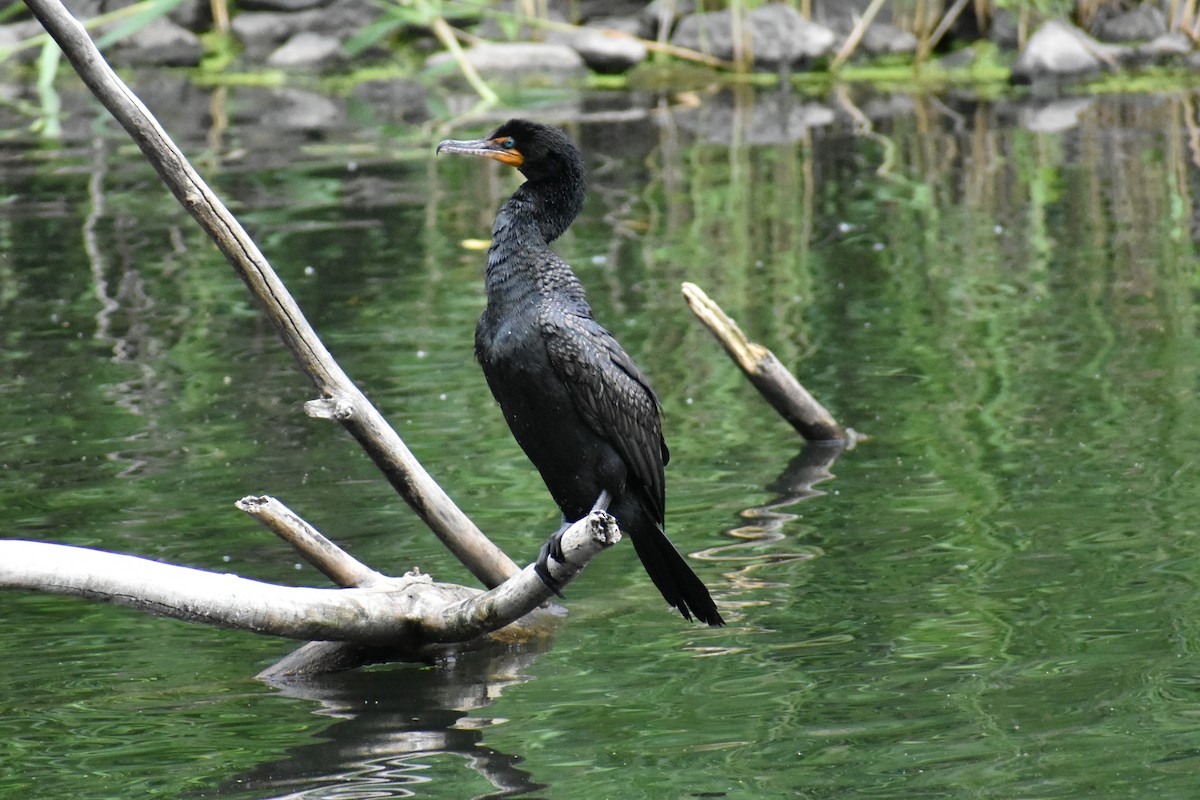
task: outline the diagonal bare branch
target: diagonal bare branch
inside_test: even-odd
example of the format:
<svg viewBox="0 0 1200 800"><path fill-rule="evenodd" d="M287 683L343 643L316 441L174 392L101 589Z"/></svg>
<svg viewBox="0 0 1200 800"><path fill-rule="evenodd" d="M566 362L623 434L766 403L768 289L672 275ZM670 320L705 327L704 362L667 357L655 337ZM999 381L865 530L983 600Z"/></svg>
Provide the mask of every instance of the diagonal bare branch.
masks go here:
<svg viewBox="0 0 1200 800"><path fill-rule="evenodd" d="M851 441L847 434L828 411L815 399L769 349L748 339L735 322L695 284L686 281L682 286L682 291L692 311L720 342L729 355L764 397L807 441Z"/></svg>
<svg viewBox="0 0 1200 800"><path fill-rule="evenodd" d="M388 423L337 365L255 243L197 172L141 102L110 68L81 24L70 15L59 0L26 0L26 4L61 48L86 85L131 136L179 202L189 211L242 277L300 366L335 413L324 415L339 421L356 439L404 499L469 570L488 587L496 587L519 568L483 534L430 477Z"/></svg>

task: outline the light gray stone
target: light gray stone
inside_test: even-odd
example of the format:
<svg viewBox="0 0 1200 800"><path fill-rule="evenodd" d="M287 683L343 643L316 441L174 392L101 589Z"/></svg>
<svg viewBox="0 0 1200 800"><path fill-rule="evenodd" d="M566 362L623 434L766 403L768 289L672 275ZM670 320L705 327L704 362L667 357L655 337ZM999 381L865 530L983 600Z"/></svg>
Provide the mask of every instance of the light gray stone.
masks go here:
<svg viewBox="0 0 1200 800"><path fill-rule="evenodd" d="M464 51L467 60L488 81L497 78L504 80L532 83L554 82L580 77L586 74L586 67L582 58L575 50L565 44L545 43L488 43L484 42L473 46ZM425 64L430 69L457 68L453 58L449 53L441 52L430 57Z"/></svg>
<svg viewBox="0 0 1200 800"><path fill-rule="evenodd" d="M1040 79L1070 77L1093 73L1113 64L1123 56L1122 48L1101 43L1069 24L1058 20L1050 20L1045 23L1031 36L1012 67L1011 80L1018 83L1029 83Z"/></svg>
<svg viewBox="0 0 1200 800"><path fill-rule="evenodd" d="M185 67L198 65L203 53L203 46L196 35L164 17L158 17L113 45L111 54L105 54L111 62L118 65L145 65Z"/></svg>
<svg viewBox="0 0 1200 800"><path fill-rule="evenodd" d="M825 26L810 22L791 6L773 4L761 7L746 15L743 20L753 62L756 66L774 67L791 65L826 54L832 49L836 39L834 32ZM734 59L733 24L731 12L722 11L689 15L681 20L671 40L673 45L699 51L726 60Z"/></svg>
<svg viewBox="0 0 1200 800"><path fill-rule="evenodd" d="M292 15L276 12L240 12L231 19L231 32L241 44L246 57L252 60L259 60L263 59L299 31L297 15Z"/></svg>
<svg viewBox="0 0 1200 800"><path fill-rule="evenodd" d="M646 47L636 38L638 21L626 18L617 18L590 23L572 32L560 34L562 42L568 45L578 53L590 69L596 72L609 74L622 73L644 61L648 54ZM559 41L559 37L552 37L549 41ZM621 35L614 35L612 31L618 31Z"/></svg>
<svg viewBox="0 0 1200 800"><path fill-rule="evenodd" d="M238 8L243 11L260 12L280 12L291 13L323 7L329 4L331 0L238 0Z"/></svg>
<svg viewBox="0 0 1200 800"><path fill-rule="evenodd" d="M876 23L869 26L864 34L859 46L862 51L871 55L886 55L915 53L918 43L917 38L911 32L903 30L889 23Z"/></svg>
<svg viewBox="0 0 1200 800"><path fill-rule="evenodd" d="M781 4L770 4L755 9L746 16L751 35L751 42L755 63L765 66L789 65L825 55L832 49L837 37L831 29L808 20L793 7Z"/></svg>
<svg viewBox="0 0 1200 800"><path fill-rule="evenodd" d="M266 62L268 66L285 69L299 69L322 70L338 66L346 62L347 56L339 40L335 37L312 32L304 31L294 35L282 46L270 54Z"/></svg>
<svg viewBox="0 0 1200 800"><path fill-rule="evenodd" d="M1162 11L1149 3L1144 3L1128 11L1102 19L1095 27L1094 31L1097 38L1103 41L1120 43L1139 42L1147 42L1167 33L1168 27L1166 18Z"/></svg>
<svg viewBox="0 0 1200 800"><path fill-rule="evenodd" d="M1160 63L1167 62L1186 56L1194 50L1192 41L1186 34L1176 31L1159 36L1137 48L1137 55L1140 60L1152 63Z"/></svg>

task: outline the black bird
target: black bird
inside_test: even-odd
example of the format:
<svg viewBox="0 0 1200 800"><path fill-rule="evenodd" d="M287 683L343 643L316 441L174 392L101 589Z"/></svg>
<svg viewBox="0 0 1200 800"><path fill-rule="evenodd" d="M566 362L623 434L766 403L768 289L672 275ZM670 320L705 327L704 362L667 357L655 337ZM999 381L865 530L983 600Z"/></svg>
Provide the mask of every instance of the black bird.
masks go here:
<svg viewBox="0 0 1200 800"><path fill-rule="evenodd" d="M561 559L560 539L567 525L597 508L607 508L631 539L646 570L668 603L690 620L694 616L712 626L725 624L709 593L664 533L665 482L663 469L670 456L662 436L657 397L645 376L613 336L595 321L583 287L571 269L548 245L563 233L581 210L586 192L586 170L578 148L562 131L546 125L514 118L480 141L442 140L436 151L490 158L517 168L527 179L501 207L494 224L485 277L487 305L476 329L475 355L514 436L541 475L564 517L564 527L550 537L538 558L539 574L554 588L545 569L547 558Z"/></svg>

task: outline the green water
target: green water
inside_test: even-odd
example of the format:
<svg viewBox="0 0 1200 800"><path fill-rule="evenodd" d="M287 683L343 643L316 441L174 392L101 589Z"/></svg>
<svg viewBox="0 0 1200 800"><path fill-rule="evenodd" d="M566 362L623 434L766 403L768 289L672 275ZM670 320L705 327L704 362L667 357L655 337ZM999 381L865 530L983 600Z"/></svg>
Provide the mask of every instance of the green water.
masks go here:
<svg viewBox="0 0 1200 800"><path fill-rule="evenodd" d="M594 188L583 217L559 245L589 287L597 314L644 366L662 395L669 444L668 529L711 587L731 625L719 631L687 625L667 611L627 545L601 556L568 591L569 618L547 651L470 658L438 668L393 664L278 691L251 679L294 644L152 618L82 601L17 592L0 595L0 797L607 798L1152 798L1193 796L1200 759L1200 523L1196 235L1194 95L1095 100L1068 130L1032 132L1027 110L946 98L895 99L867 137L840 117L785 144L757 144L747 105L654 112L572 126L588 153ZM0 148L0 535L91 546L275 581L324 586L326 582L231 506L245 494L277 494L371 566L398 574L414 564L444 580L471 581L396 498L341 429L302 416L310 392L232 274L109 123L87 120L86 134L49 146L11 128ZM516 182L506 173L396 145L387 128L366 126L307 142L232 128L218 153L189 142L218 191L231 200L328 344L449 493L517 561L530 560L557 517L538 479L510 438L470 354L484 256L459 244L487 236L493 211ZM872 437L839 459L813 494L787 474L801 441L757 396L686 309L678 290L694 280L795 371L842 422Z"/></svg>

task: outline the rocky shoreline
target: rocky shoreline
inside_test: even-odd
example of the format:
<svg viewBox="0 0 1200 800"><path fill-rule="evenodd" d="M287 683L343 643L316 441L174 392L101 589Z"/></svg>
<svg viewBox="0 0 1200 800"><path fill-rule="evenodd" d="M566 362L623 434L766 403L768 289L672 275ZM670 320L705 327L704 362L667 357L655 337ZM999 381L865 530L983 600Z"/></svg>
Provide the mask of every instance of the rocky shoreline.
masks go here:
<svg viewBox="0 0 1200 800"><path fill-rule="evenodd" d="M695 13L693 0L618 1L614 2L550 2L546 17L511 34L479 4L477 14L454 21L474 43L464 49L465 60L490 81L560 83L579 80L590 74L621 74L638 67L656 50L713 63L736 64L757 71L821 71L851 51L854 59L917 59L922 43L914 33L899 24L889 4L861 30L855 29L868 0L813 0L811 21L790 5L770 3L738 16L729 11ZM938 35L936 58L948 52L953 66L970 65L978 45L986 42L1008 55L1014 83L1092 74L1126 66L1174 64L1187 69L1200 68L1200 57L1191 38L1169 19L1169 2L1105 5L1084 27L1062 19L1022 19L1003 9L979 20L973 3ZM238 52L232 68L248 71L267 69L322 74L337 73L354 67L394 63L401 54L418 70L455 76L459 67L427 26L401 21L386 27L385 10L376 0L242 0L229 20L228 33ZM113 41L105 52L117 66L196 67L207 52L204 35L215 30L211 0L184 0L176 9ZM0 26L0 53L42 32L36 20L24 19ZM133 0L70 0L65 4L81 20L111 13ZM383 23L388 33L370 42L370 29ZM15 51L14 58L33 58L36 48Z"/></svg>
<svg viewBox="0 0 1200 800"><path fill-rule="evenodd" d="M161 67L194 65L204 53L202 39L187 30L185 10L199 16L190 22L202 26L208 2L185 1L170 20L163 18L105 49L110 60L129 69L136 92L175 134L202 147L228 125L235 152L251 153L256 164L272 163L276 155L293 158L307 145L346 130L389 131L388 137L419 129L431 120L474 111L479 98L462 82L458 64L451 62L431 32L416 31L403 43L410 60L397 68L395 51L378 44L352 63L341 42L369 23L366 13L379 13L373 0L245 0L230 27L242 44L234 70L252 73L291 58L293 66L275 68L285 79L234 81L225 93L220 73L215 80L196 80L205 72ZM1200 57L1184 34L1165 31L1165 16L1143 10L1132 17L1114 17L1099 25L1102 41L1061 20L1045 21L1010 58L1012 81L1053 84L1050 89L1005 96L999 103L1028 130L1059 131L1075 126L1091 100L1055 88L1060 81L1130 64L1171 63L1184 70L1200 67ZM673 110L673 123L711 141L734 140L762 144L790 142L849 117L876 122L911 113L912 98L870 84L832 100L791 91L788 80L754 93L753 104L733 96L703 68L698 86L707 87L702 111L690 112L686 101ZM557 87L586 86L589 74L633 70L612 50L601 58L586 40L622 23L642 36L658 0L627 16L590 19L582 28L558 28L539 41L499 43L483 39L465 50L466 57L497 87L539 81ZM760 68L775 72L826 69L830 54L845 42L845 25L799 22L789 7L772 5L753 12L749 41L762 40ZM0 79L0 129L32 132L51 121L63 142L88 141L94 120L86 89L63 80L56 86L61 113L44 107L28 68ZM540 95L538 117L557 122L641 118L654 112L661 87L617 93L587 90ZM693 14L672 19L669 30L676 44L698 35L712 58L727 56L709 14ZM912 37L878 19L860 57L904 58ZM24 40L41 30L35 19L0 27L0 43ZM384 72L355 71L352 81L336 86L316 79L342 74L381 58L393 66ZM77 14L103 12L98 0L69 0ZM980 47L958 47L941 61L969 60ZM971 92L948 91L947 102L971 103ZM1002 20L994 20L989 36L1003 37ZM32 60L39 48L27 48L22 57ZM29 109L44 111L32 124ZM184 45L180 30L195 40ZM335 49L321 39L340 42Z"/></svg>

